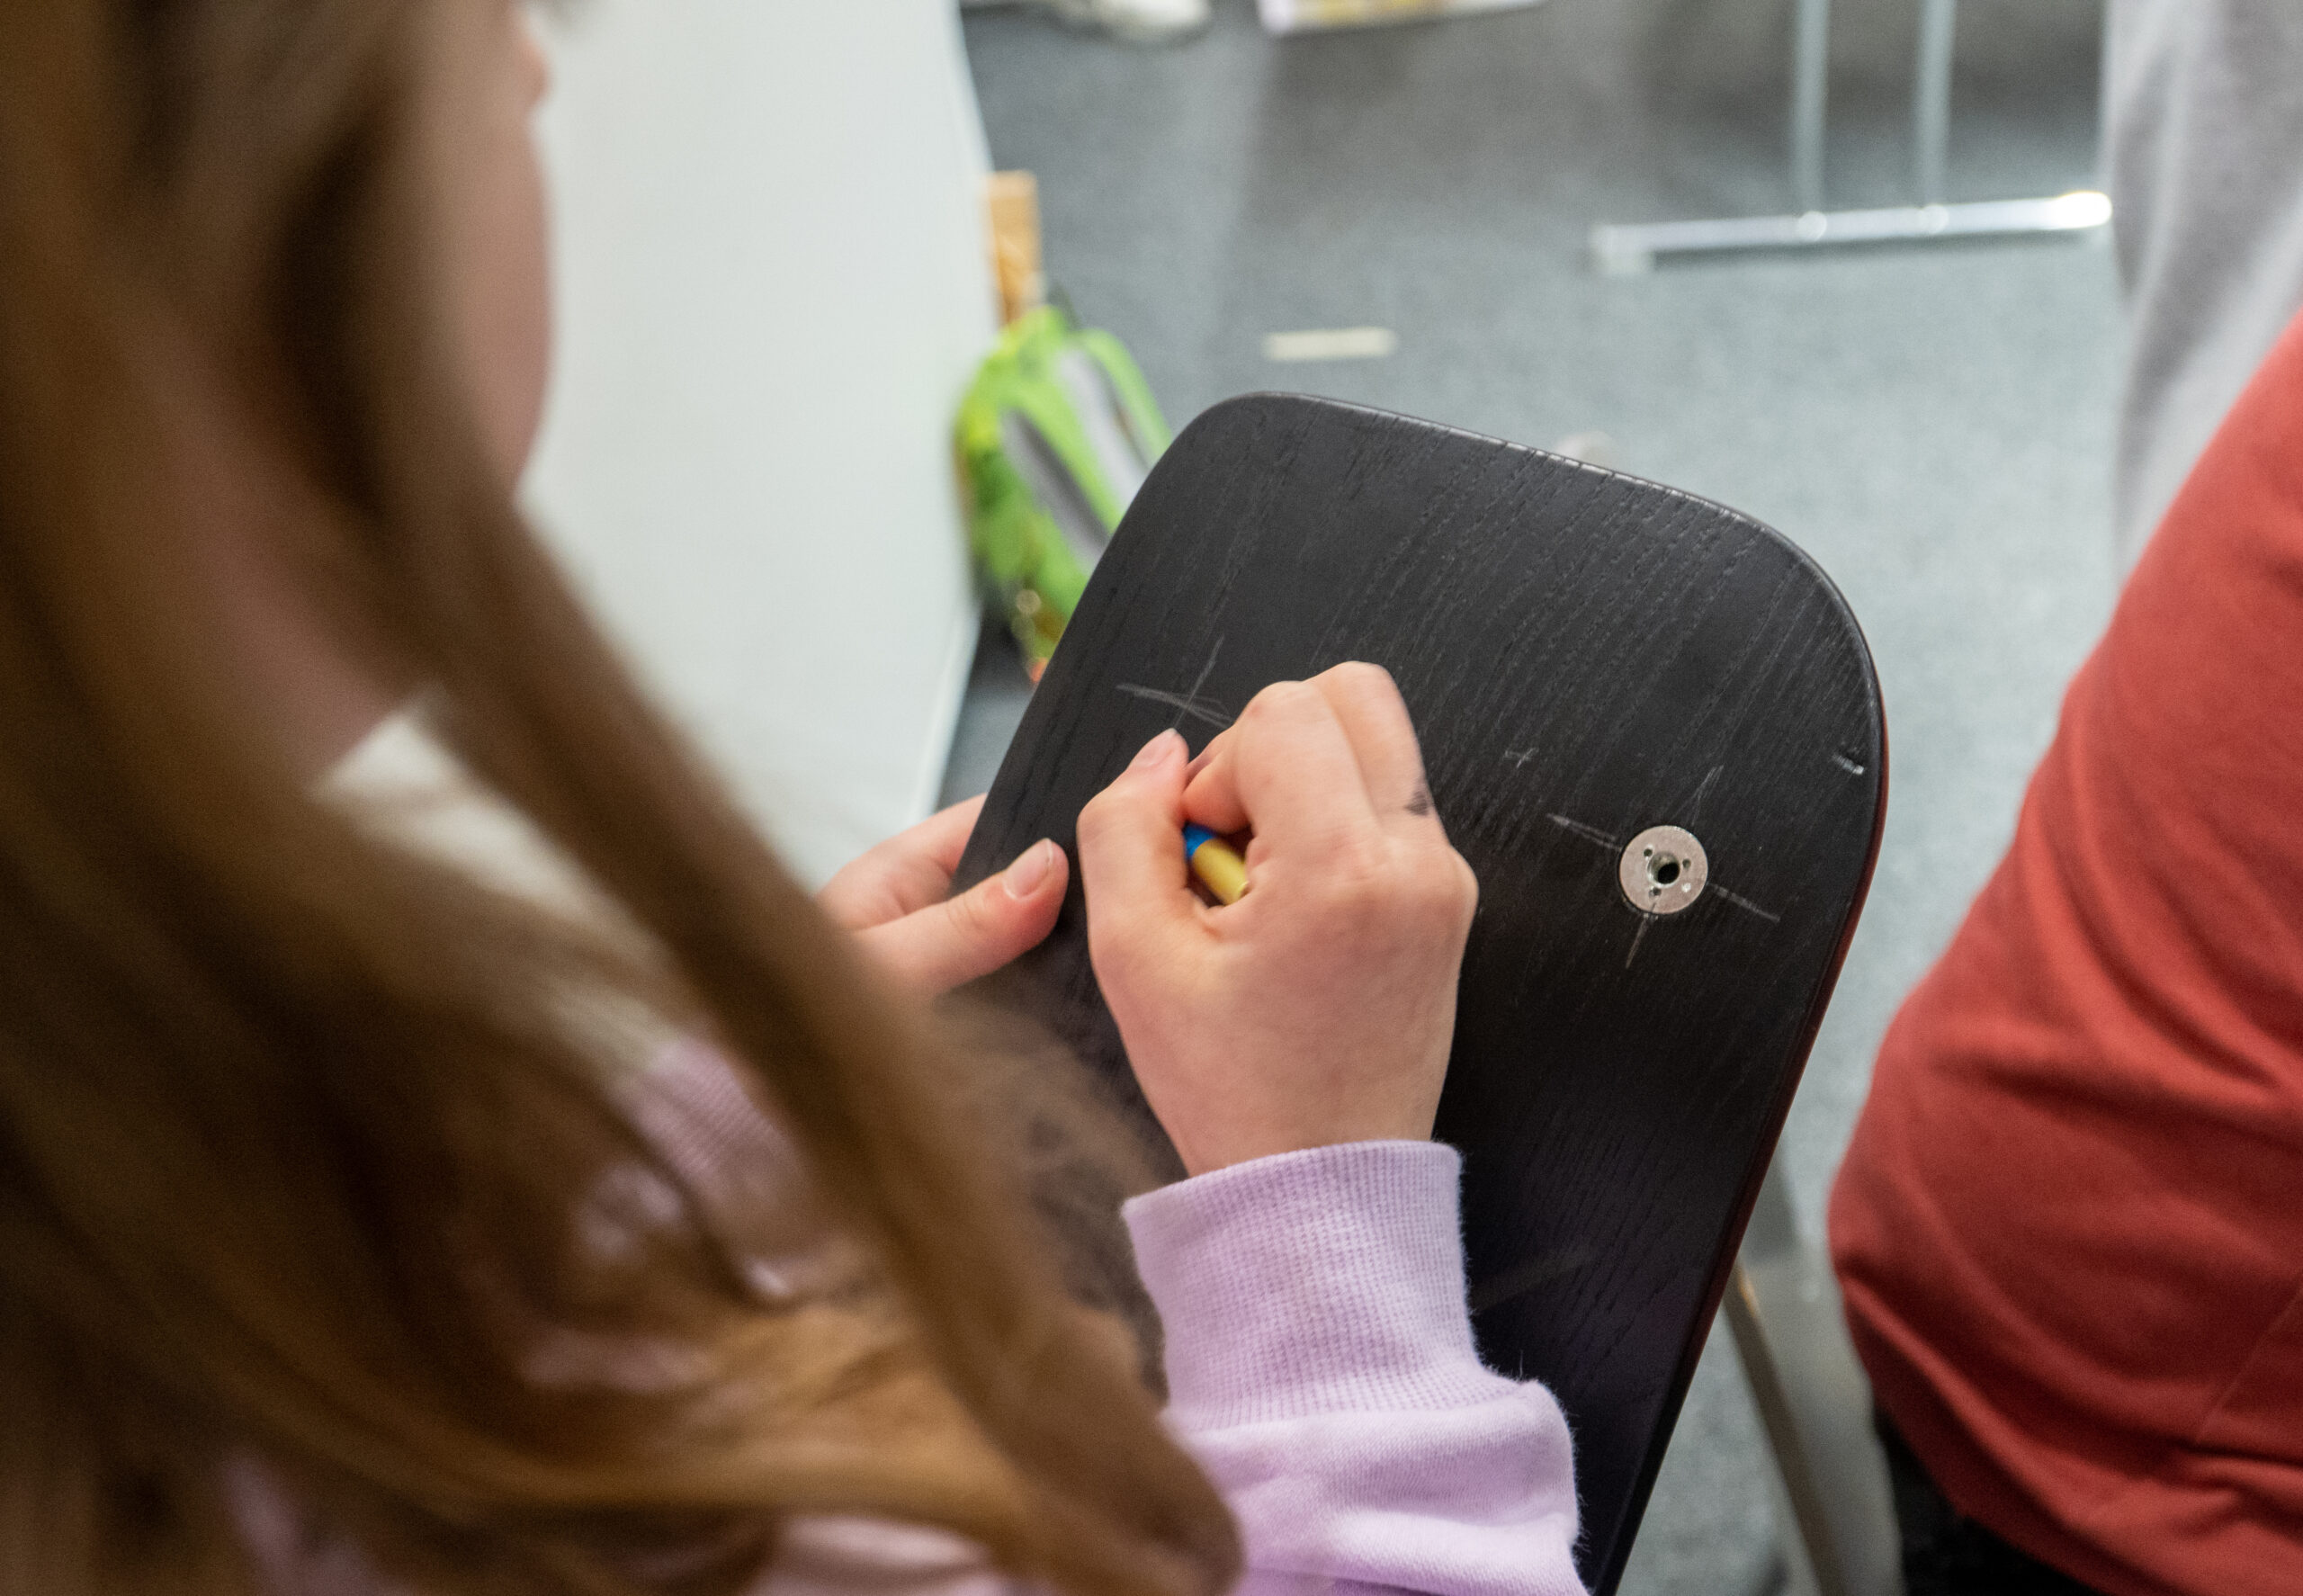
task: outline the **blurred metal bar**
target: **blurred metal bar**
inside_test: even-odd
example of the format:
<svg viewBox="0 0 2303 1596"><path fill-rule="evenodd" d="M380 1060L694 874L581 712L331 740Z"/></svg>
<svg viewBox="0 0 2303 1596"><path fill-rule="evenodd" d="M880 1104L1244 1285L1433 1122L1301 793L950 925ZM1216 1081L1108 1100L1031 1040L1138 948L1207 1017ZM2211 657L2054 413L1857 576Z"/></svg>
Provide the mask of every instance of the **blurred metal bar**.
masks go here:
<svg viewBox="0 0 2303 1596"><path fill-rule="evenodd" d="M1628 274L1650 271L1660 257L1760 250L1792 250L1853 244L1922 243L1943 239L2084 232L2109 223L2112 206L2105 194L2092 188L2054 197L1952 204L1944 202L1958 0L1923 0L1913 90L1914 172L1919 204L1833 212L1823 210L1825 119L1827 105L1830 0L1797 0L1789 146L1793 214L1593 227L1589 239L1596 267L1605 274Z"/></svg>
<svg viewBox="0 0 2303 1596"><path fill-rule="evenodd" d="M1781 1570L1781 1583L1799 1596L1853 1596L1842 1574L1833 1538L1832 1515L1818 1482L1815 1463L1806 1454L1790 1395L1769 1344L1755 1289L1746 1266L1739 1260L1722 1303L1721 1313L1727 1322L1776 1465L1776 1483L1783 1493L1778 1511L1789 1520L1790 1539L1779 1538L1776 1560Z"/></svg>
<svg viewBox="0 0 2303 1596"><path fill-rule="evenodd" d="M1798 0L1795 27L1792 102L1789 135L1793 203L1801 211L1821 211L1824 202L1824 147L1828 92L1830 0Z"/></svg>
<svg viewBox="0 0 2303 1596"><path fill-rule="evenodd" d="M1948 145L1950 122L1954 46L1958 0L1922 0L1913 93L1913 144L1916 196L1922 206L1941 204L1947 198Z"/></svg>
<svg viewBox="0 0 2303 1596"><path fill-rule="evenodd" d="M1902 1596L1900 1543L1888 1475L1872 1426L1870 1390L1850 1344L1830 1260L1822 1245L1800 1235L1781 1165L1774 1163L1762 1182L1722 1307L1768 1440L1778 1545L1791 1596Z"/></svg>
<svg viewBox="0 0 2303 1596"><path fill-rule="evenodd" d="M2102 227L2110 220L2110 201L2097 191L2079 191L2058 197L1644 224L1602 224L1592 229L1591 246L1597 267L1607 275L1633 274L1651 270L1659 257L1760 250L1797 250L1823 247L2074 232Z"/></svg>

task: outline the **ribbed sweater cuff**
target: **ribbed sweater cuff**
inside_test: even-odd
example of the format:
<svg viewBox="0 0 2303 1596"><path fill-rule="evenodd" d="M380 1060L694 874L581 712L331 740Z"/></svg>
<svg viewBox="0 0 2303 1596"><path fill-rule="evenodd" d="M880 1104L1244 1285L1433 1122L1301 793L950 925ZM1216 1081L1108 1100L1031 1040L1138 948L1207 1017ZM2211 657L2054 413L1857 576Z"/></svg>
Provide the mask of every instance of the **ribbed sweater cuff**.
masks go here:
<svg viewBox="0 0 2303 1596"><path fill-rule="evenodd" d="M1162 1316L1172 1421L1189 1430L1343 1412L1425 1410L1470 1404L1493 1396L1493 1377L1478 1364L1467 1314L1459 1221L1460 1157L1453 1149L1432 1143L1373 1141L1257 1159L1133 1199L1125 1209L1143 1278Z"/></svg>

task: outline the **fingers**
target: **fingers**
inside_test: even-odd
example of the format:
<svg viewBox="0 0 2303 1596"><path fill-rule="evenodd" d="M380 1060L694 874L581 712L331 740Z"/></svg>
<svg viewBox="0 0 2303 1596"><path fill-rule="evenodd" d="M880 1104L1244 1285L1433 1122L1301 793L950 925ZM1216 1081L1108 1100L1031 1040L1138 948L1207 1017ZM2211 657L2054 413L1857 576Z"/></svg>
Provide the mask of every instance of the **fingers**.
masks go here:
<svg viewBox="0 0 2303 1596"><path fill-rule="evenodd" d="M1321 673L1308 682L1286 682L1265 688L1230 730L1212 740L1193 764L1193 780L1183 796L1185 812L1211 831L1242 831L1259 821L1245 770L1250 761L1277 774L1285 785L1307 745L1300 740L1316 731L1306 704L1283 710L1277 698L1315 693L1349 749L1357 785L1375 818L1390 826L1437 827L1415 730L1388 669L1355 661ZM1340 772L1328 768L1323 776L1340 782Z"/></svg>
<svg viewBox="0 0 2303 1596"><path fill-rule="evenodd" d="M1420 820L1433 813L1418 740L1403 700L1388 671L1373 664L1350 661L1323 673L1312 683L1322 691L1352 745L1372 804L1380 820L1392 824L1407 816Z"/></svg>
<svg viewBox="0 0 2303 1596"><path fill-rule="evenodd" d="M936 903L945 898L985 800L980 795L949 807L866 852L837 873L818 895L819 903L836 922L853 931L877 926Z"/></svg>
<svg viewBox="0 0 2303 1596"><path fill-rule="evenodd" d="M1263 853L1284 847L1323 852L1372 834L1376 818L1355 750L1327 695L1311 683L1279 683L1268 687L1250 703L1238 724L1239 739L1229 758L1241 809L1255 829Z"/></svg>
<svg viewBox="0 0 2303 1596"><path fill-rule="evenodd" d="M1221 835L1247 831L1251 824L1238 794L1235 758L1238 737L1236 725L1219 733L1191 763L1184 801L1185 811L1191 820Z"/></svg>
<svg viewBox="0 0 2303 1596"><path fill-rule="evenodd" d="M1185 743L1172 730L1152 740L1125 773L1083 808L1077 824L1080 866L1088 903L1091 955L1125 940L1153 937L1192 918L1200 905L1188 887L1182 846L1182 794L1186 772Z"/></svg>
<svg viewBox="0 0 2303 1596"><path fill-rule="evenodd" d="M1048 840L1027 848L1005 872L962 893L857 932L865 951L900 982L925 994L940 993L997 970L1043 940L1054 925L1063 900L1069 867L1062 850Z"/></svg>
<svg viewBox="0 0 2303 1596"><path fill-rule="evenodd" d="M912 852L932 862L940 870L947 882L959 865L987 796L979 794L945 808L901 835L900 840L910 839Z"/></svg>
<svg viewBox="0 0 2303 1596"><path fill-rule="evenodd" d="M1429 820L1398 810L1399 828L1388 828L1371 805L1368 774L1402 803L1412 798L1420 760L1378 697L1397 695L1382 673L1348 671L1323 684L1282 683L1259 695L1238 722L1187 771L1178 739L1167 732L1081 814L1079 830L1094 972L1146 1100L1192 1174L1278 1152L1353 1141L1429 1135L1449 1057L1462 957L1477 894L1468 868ZM1230 908L1203 908L1187 887L1178 829L1187 805L1209 801L1193 818L1212 825L1253 824L1249 865L1255 889Z"/></svg>

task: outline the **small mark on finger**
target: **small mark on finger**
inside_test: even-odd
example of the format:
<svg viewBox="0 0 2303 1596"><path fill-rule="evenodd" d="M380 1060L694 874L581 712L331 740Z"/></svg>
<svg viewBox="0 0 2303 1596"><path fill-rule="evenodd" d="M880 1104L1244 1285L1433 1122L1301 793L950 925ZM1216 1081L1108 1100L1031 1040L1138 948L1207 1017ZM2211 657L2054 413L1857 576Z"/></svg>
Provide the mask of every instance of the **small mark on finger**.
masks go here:
<svg viewBox="0 0 2303 1596"><path fill-rule="evenodd" d="M1427 785L1420 785L1406 805L1408 813L1420 817L1429 816L1433 811L1433 802Z"/></svg>

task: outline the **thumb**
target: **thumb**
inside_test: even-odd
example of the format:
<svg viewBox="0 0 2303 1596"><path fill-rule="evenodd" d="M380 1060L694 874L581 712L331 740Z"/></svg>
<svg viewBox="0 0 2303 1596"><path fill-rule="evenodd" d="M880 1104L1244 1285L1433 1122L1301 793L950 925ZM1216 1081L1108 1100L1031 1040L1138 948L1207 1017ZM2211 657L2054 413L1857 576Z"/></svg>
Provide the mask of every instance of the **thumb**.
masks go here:
<svg viewBox="0 0 2303 1596"><path fill-rule="evenodd" d="M1187 884L1182 842L1182 795L1187 774L1186 744L1170 730L1152 740L1123 775L1083 808L1078 824L1080 863L1088 901L1091 954L1112 946L1116 935L1152 934L1191 916L1198 905Z"/></svg>
<svg viewBox="0 0 2303 1596"><path fill-rule="evenodd" d="M925 995L937 994L996 971L1043 940L1053 927L1063 901L1068 867L1062 849L1044 839L1026 851L1005 871L961 894L856 934L868 954L900 983Z"/></svg>

